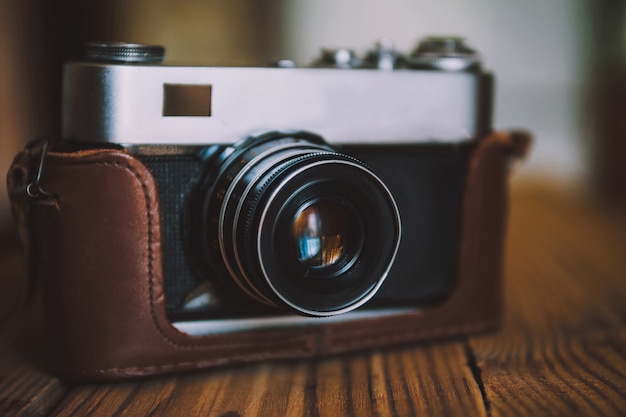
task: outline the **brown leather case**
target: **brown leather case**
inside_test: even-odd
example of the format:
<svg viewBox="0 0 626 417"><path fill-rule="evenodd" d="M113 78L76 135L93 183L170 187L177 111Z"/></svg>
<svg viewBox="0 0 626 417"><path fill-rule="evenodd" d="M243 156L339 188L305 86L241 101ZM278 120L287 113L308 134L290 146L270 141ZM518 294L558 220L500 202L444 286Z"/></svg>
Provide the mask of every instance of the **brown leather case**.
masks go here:
<svg viewBox="0 0 626 417"><path fill-rule="evenodd" d="M494 133L479 141L472 155L465 187L460 258L460 273L452 296L438 307L390 316L312 326L250 331L197 337L178 332L167 320L164 298L159 203L155 181L143 164L130 154L119 150L87 150L67 153L49 152L46 157L41 187L56 197L27 203L14 197L13 210L20 227L25 246L32 255L33 272L43 281L46 325L52 367L61 375L78 380L109 380L237 363L290 358L305 358L387 346L429 338L465 334L493 329L498 325L501 314L501 278L507 199L507 188L510 159L524 155L530 139L524 134ZM37 159L26 152L17 155L8 175L8 186L10 194L30 177Z"/></svg>

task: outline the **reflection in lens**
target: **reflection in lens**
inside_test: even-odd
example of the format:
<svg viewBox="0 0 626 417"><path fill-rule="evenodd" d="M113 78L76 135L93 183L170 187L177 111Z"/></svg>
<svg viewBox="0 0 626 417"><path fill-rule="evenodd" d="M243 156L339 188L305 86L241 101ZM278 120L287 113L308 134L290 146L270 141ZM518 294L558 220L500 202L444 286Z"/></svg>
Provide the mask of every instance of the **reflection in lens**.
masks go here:
<svg viewBox="0 0 626 417"><path fill-rule="evenodd" d="M295 217L292 228L294 240L297 247L299 261L308 267L323 267L332 265L338 262L344 254L349 232L349 221L345 209L336 202L327 201L312 204L299 212Z"/></svg>

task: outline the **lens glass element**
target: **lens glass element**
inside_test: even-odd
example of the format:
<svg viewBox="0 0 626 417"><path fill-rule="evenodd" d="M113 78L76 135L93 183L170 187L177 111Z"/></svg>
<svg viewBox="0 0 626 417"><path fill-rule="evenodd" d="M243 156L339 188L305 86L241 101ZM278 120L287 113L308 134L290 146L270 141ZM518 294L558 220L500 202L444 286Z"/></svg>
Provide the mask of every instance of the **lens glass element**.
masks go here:
<svg viewBox="0 0 626 417"><path fill-rule="evenodd" d="M314 203L303 209L295 216L292 227L293 236L300 262L310 268L321 268L335 264L344 256L346 247L353 231L350 228L350 220L345 208L337 201L323 201Z"/></svg>

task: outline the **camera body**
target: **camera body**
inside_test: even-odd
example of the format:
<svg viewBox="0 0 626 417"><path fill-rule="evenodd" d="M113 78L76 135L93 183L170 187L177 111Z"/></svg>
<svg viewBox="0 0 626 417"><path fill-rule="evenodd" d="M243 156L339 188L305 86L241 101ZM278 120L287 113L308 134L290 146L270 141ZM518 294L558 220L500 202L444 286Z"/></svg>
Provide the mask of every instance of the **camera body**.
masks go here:
<svg viewBox="0 0 626 417"><path fill-rule="evenodd" d="M395 69L386 64L393 51L379 47L361 61L346 50L325 50L313 68L230 68L169 66L160 63L161 54L142 46L107 44L90 46L91 60L66 65L64 85L64 139L71 142L121 145L144 162L155 178L161 199L166 302L172 320L195 317L220 318L236 314L246 302L223 284L242 261L221 262L218 258L228 258L226 243L216 237L225 233L235 218L219 211L226 202L206 202L205 194L228 193L242 178L222 186L219 172L228 170L229 158L242 158L248 148L260 147L280 154L285 147L294 149L286 161L302 156L303 146L288 141L310 142L312 153L337 151L363 162L390 190L398 225L387 225L390 234L401 222L405 237L391 236L393 250L379 248L368 256L384 258L387 265L375 272L387 281L373 301L387 306L413 306L444 298L451 290L458 265L449 255L458 252L463 181L473 141L489 132L492 88L492 76L478 67L475 54L455 39L453 58L466 65L460 70L410 68L410 59L394 59ZM354 207L350 217L363 216L363 221L384 222L384 218L365 218L388 215L376 212L360 213L369 207ZM325 197L322 189L301 198L300 207ZM153 56L128 63L129 52L154 52ZM380 238L388 232L370 225L363 232ZM318 268L292 269L286 275L312 274ZM349 204L370 206L376 202L356 197ZM212 228L206 217L211 209L220 226ZM271 171L281 158L269 156L266 170ZM322 289L307 296L324 297ZM400 252L387 272L396 248ZM365 263L364 252L353 261ZM329 176L321 171L315 181ZM328 314L306 310L306 315ZM283 250L270 241L273 251ZM230 175L234 176L241 172L236 167ZM413 59L427 54L420 50ZM262 315L262 309L247 314ZM319 277L307 280L333 280ZM289 262L276 259L268 263ZM346 187L339 193L351 193Z"/></svg>
<svg viewBox="0 0 626 417"><path fill-rule="evenodd" d="M163 64L163 48L129 44L90 44L86 60L66 64L63 85L63 141L55 148L21 153L8 176L15 211L32 258L33 273L43 277L52 350L61 373L80 379L109 379L268 358L305 357L491 328L497 323L508 161L526 149L527 137L491 132L492 75L482 70L477 54L455 38L428 38L408 57L380 44L361 59L348 50L328 50L310 67L227 68ZM38 191L21 200L17 194L33 185Z"/></svg>

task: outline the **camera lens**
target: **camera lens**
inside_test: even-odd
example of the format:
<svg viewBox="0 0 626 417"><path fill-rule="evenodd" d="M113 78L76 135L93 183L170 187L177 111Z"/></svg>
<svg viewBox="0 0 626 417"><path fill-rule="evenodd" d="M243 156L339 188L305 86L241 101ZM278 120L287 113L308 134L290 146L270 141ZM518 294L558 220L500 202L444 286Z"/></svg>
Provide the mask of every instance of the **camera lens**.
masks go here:
<svg viewBox="0 0 626 417"><path fill-rule="evenodd" d="M241 290L256 300L272 306L283 307L303 315L326 316L350 311L368 301L381 286L389 271L399 243L400 223L398 211L392 196L382 181L359 161L336 151L315 135L302 132L294 135L271 134L249 140L228 150L211 177L204 204L205 250L214 265L220 265L228 278Z"/></svg>

